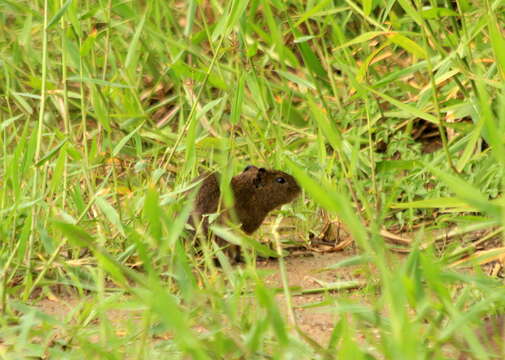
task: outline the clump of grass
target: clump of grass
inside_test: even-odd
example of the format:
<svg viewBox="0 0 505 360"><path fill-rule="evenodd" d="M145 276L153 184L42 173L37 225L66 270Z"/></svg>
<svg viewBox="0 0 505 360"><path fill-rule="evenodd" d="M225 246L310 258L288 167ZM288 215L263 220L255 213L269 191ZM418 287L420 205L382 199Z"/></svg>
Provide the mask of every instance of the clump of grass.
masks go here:
<svg viewBox="0 0 505 360"><path fill-rule="evenodd" d="M411 359L453 356L463 342L478 359L488 357L472 330L483 315L502 312L502 283L481 273L478 267L470 274L455 266L464 255L466 264L503 257L503 247L484 252L458 238L442 244L439 231L501 239L503 220L501 199L505 156L502 135L505 122L503 4L496 2L351 2L255 1L167 2L39 0L35 1L4 1L0 6L0 221L0 352L4 358L150 358L364 358ZM298 218L292 237L308 242L308 234L323 227L317 214L320 208L338 217L347 226L361 253L355 260L380 291L357 290L362 302L342 292L326 292L326 303L312 306L339 316L327 344L297 328L284 262L279 262L289 311L285 312L254 262L254 247L245 241L246 265L232 268L220 250L209 243L202 258L192 254L182 232L192 204L180 196L200 169L217 169L228 179L247 162L291 171L305 190L304 197L281 214ZM408 233L411 243L406 258L397 264L382 236L384 228ZM71 308L59 316L50 316L41 305L47 297ZM213 256L219 256L223 268L214 267ZM126 314L124 319L114 319L116 313Z"/></svg>

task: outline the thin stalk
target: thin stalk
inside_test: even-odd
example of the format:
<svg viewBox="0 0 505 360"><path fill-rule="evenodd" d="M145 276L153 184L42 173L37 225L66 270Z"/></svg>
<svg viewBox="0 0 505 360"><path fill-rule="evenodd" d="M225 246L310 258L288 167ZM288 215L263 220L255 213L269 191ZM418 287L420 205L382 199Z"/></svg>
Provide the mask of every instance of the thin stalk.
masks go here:
<svg viewBox="0 0 505 360"><path fill-rule="evenodd" d="M281 219L281 217L278 217L274 225L272 232L274 236L274 242L276 247L276 251L278 256L278 261L281 279L283 288L284 296L286 303L288 315L290 321L293 326L297 325L292 303L291 292L290 294L288 279L285 262L282 253L282 248L278 231L278 227Z"/></svg>
<svg viewBox="0 0 505 360"><path fill-rule="evenodd" d="M39 161L41 153L42 133L46 102L46 91L47 69L47 55L48 49L47 45L48 41L47 33L48 17L48 0L44 0L44 13L42 49L42 64L40 104L37 128L36 146L34 159L35 163ZM32 265L31 260L35 237L38 210L38 206L34 205L32 209L31 229L29 237L27 250L25 256L26 272L27 278L31 278L30 274L32 270ZM36 166L33 171L34 171L33 183L31 195L33 200L37 197L39 178L39 170ZM23 298L26 299L29 294L25 291Z"/></svg>
<svg viewBox="0 0 505 360"><path fill-rule="evenodd" d="M367 121L369 149L369 157L371 172L371 178L372 182L373 194L375 201L376 214L379 214L381 206L379 197L378 196L378 190L376 178L375 165L374 151L374 147L371 130L371 126L369 108L369 103L368 98L365 98L365 106ZM380 110L380 105L379 108Z"/></svg>
<svg viewBox="0 0 505 360"><path fill-rule="evenodd" d="M104 60L104 64L102 70L102 80L106 80L107 69L108 65L108 59L110 48L110 26L111 14L112 0L108 0L108 2L106 12L106 20L108 25L105 30L106 34L105 35L105 41Z"/></svg>
<svg viewBox="0 0 505 360"><path fill-rule="evenodd" d="M66 23L63 15L60 20L61 34L61 68L63 91L63 96L62 113L64 125L64 132L67 138L70 138L71 134L70 129L69 108L68 103L67 69L67 56L65 42L65 38L66 36L65 31ZM68 154L65 154L63 176L62 206L62 208L65 208L66 202L66 198L68 190ZM63 0L60 0L60 7L62 7L64 3Z"/></svg>

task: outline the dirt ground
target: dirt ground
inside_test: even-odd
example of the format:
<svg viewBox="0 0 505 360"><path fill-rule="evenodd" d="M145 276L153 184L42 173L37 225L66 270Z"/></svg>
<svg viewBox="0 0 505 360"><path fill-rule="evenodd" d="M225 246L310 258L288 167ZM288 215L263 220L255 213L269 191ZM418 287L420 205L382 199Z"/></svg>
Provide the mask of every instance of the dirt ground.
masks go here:
<svg viewBox="0 0 505 360"><path fill-rule="evenodd" d="M320 271L327 267L335 264L347 257L346 253L337 252L323 254L313 253L309 256L292 256L285 259L288 282L290 288L299 288L306 290L320 289L326 284L333 284L337 282L359 280L360 273L347 267L325 271ZM302 331L322 346L326 345L339 317L335 313L324 311L324 307L311 308L306 305L323 302L328 294L322 292L311 294L302 294L292 291L292 304L295 322ZM269 286L276 288L282 288L282 282L278 263L270 261L264 264L259 264L258 268L276 271L273 275L269 276L266 281ZM290 322L287 307L284 295L278 295L277 300L281 309ZM337 290L336 297L339 292L344 292L346 297L354 291L350 290Z"/></svg>
<svg viewBox="0 0 505 360"><path fill-rule="evenodd" d="M320 271L326 267L333 265L344 259L350 255L340 252L322 254L312 253L306 255L288 256L285 260L288 282L291 289L301 288L305 291L312 289L320 289L326 284L332 284L336 282L350 280L359 280L360 274L347 267L328 271ZM292 305L296 323L302 331L322 345L326 344L330 336L337 318L335 314L325 312L320 309L303 308L302 306L323 301L327 295L323 293L305 294L293 290L292 297ZM52 299L47 298L39 301L38 307L42 312L62 320L67 316L83 301L78 297L60 296ZM273 273L267 277L266 284L273 288L282 288L282 282L280 274L278 261L274 260L258 261L257 268L264 270L269 270ZM140 318L130 310L107 310L107 316L113 325L119 329L124 328L124 324ZM281 310L287 318L289 323L293 325L288 313L284 295L280 294L277 298ZM353 290L339 290L348 293Z"/></svg>

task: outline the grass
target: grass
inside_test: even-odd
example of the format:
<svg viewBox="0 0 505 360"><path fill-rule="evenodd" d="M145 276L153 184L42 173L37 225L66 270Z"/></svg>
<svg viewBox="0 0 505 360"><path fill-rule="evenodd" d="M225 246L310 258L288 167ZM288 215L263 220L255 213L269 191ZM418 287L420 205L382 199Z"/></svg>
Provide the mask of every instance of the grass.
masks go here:
<svg viewBox="0 0 505 360"><path fill-rule="evenodd" d="M121 1L5 0L0 2L0 311L0 358L5 359L36 358L156 359L167 358L230 358L450 359L463 342L476 359L490 358L472 330L487 315L503 311L504 288L501 279L483 274L477 262L503 258L503 207L501 197L504 179L505 75L504 3L499 1L310 1ZM230 266L220 250L207 243L202 256L192 255L182 232L192 204L181 195L200 171L213 168L229 178L249 163L290 171L304 188L304 197L276 214L296 225L289 235L274 233L276 242L297 241L308 246L310 232L317 235L322 226L321 212L344 223L358 247L356 256L333 267L345 270L350 263L362 269L370 286L353 291L324 292L324 301L309 306L338 316L328 341L324 343L297 328L285 262L278 261L287 311L253 259L256 243L228 232L227 238L244 244L247 260L243 267ZM408 238L407 255L399 262L391 250L400 248L384 239L384 228ZM46 314L39 306L47 298L71 303L71 310L58 317ZM481 249L474 241L493 239L499 244ZM222 268L214 267L215 254L224 262ZM270 233L265 227L255 239Z"/></svg>

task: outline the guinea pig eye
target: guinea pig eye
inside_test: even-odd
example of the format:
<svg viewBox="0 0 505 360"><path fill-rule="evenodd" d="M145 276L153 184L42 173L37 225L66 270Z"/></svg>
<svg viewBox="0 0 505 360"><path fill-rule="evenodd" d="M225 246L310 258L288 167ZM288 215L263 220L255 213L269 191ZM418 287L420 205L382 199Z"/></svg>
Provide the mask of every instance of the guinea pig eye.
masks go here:
<svg viewBox="0 0 505 360"><path fill-rule="evenodd" d="M253 167L253 165L250 165L246 166L244 170L243 169L244 172L247 171Z"/></svg>
<svg viewBox="0 0 505 360"><path fill-rule="evenodd" d="M287 181L282 177L277 177L275 180L277 183L283 184Z"/></svg>

